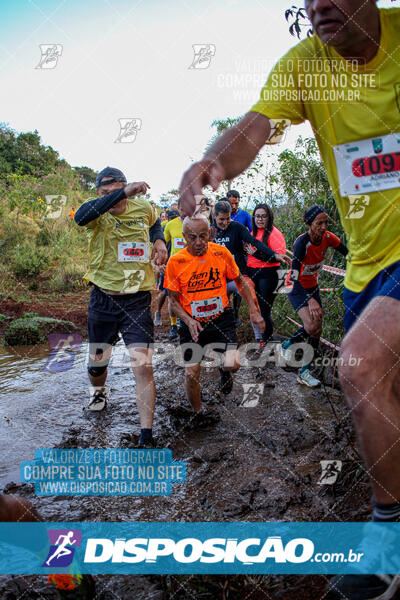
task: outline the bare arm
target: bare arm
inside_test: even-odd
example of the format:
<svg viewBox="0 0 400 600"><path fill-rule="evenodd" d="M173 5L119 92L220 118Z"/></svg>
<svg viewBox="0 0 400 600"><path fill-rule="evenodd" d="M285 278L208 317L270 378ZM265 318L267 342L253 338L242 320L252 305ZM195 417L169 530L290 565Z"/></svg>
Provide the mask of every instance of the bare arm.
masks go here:
<svg viewBox="0 0 400 600"><path fill-rule="evenodd" d="M250 318L253 324L259 326L262 332L265 328L265 323L258 309L255 304L251 294L251 292L245 280L241 274L234 280L240 294L245 300L249 308L250 314Z"/></svg>
<svg viewBox="0 0 400 600"><path fill-rule="evenodd" d="M200 323L191 317L183 308L179 301L179 292L171 290L168 290L168 300L171 313L181 319L188 327L194 341L197 342L199 334L203 329Z"/></svg>
<svg viewBox="0 0 400 600"><path fill-rule="evenodd" d="M192 215L195 209L196 204L195 195L201 195L204 187L209 184L215 191L224 179L233 179L245 170L252 162L268 138L271 130L269 119L263 115L253 112L249 112L233 127L223 133L208 150L202 160L193 164L184 174L180 186L181 207L187 215Z"/></svg>

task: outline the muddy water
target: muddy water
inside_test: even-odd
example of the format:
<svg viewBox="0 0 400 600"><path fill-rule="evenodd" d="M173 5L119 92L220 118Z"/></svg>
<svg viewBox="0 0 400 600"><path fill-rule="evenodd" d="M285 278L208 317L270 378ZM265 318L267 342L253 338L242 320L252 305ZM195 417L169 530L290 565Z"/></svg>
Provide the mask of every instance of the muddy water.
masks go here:
<svg viewBox="0 0 400 600"><path fill-rule="evenodd" d="M157 401L154 432L160 446L171 447L175 459L188 461L188 483L174 485L174 494L169 498L90 498L91 515L107 504L108 520L118 511L119 518L131 519L134 505L137 519L189 519L195 512L197 518L229 516L254 513L253 519L260 518L250 505L245 508L241 499L247 496L246 485L259 487L252 495L262 495L263 483L269 488L265 509L275 492L290 478L298 481L304 471L318 471L319 460L337 458L335 447L328 456L327 449L340 440L342 450L347 441L338 434L339 425L323 392L300 387L297 383L295 373L288 373L270 363L264 368L243 367L236 376L233 392L222 400L216 393L218 386L218 371L214 368L204 368L202 378L203 402L220 415L220 422L205 428L193 430L185 418L177 418L170 410L178 405L186 406L183 385L184 374L171 355L158 354L155 369ZM135 402L135 387L134 376L128 367L123 345L119 341L110 364L108 382L112 391L108 409L104 413L94 414L83 411L88 398L88 384L86 370L87 344L83 343L72 355L70 368L60 371L55 361L49 365L48 345L0 350L0 389L2 400L0 407L0 483L19 482L19 465L22 460L31 460L35 449L46 447L109 448L134 447L140 427ZM65 513L67 503L71 518L81 516L80 508L88 500L73 498L50 502L50 498L38 498L37 503L46 505L53 504L52 515ZM239 406L244 396L244 386L251 383L263 386L263 393L256 407ZM278 514L268 511L268 519L281 518L289 509L288 519L295 507L291 504ZM332 401L337 404L339 413L346 411L338 393L331 391ZM306 518L304 508L297 518Z"/></svg>
<svg viewBox="0 0 400 600"><path fill-rule="evenodd" d="M354 453L348 441L353 435L348 410L339 392L329 390L329 402L323 390L310 390L297 385L295 372L287 372L269 362L265 368L243 367L236 376L232 393L222 399L217 395L218 371L214 368L203 369L202 380L203 403L219 415L219 422L194 430L184 418L175 417L174 406L187 405L184 394L184 373L171 356L159 357L155 369L157 396L154 432L160 447L170 447L174 459L187 461L187 482L175 485L170 497L129 498L109 497L35 497L32 486L19 483L19 465L22 460L32 460L35 449L44 447L75 448L112 448L135 447L139 430L139 421L135 403L135 382L131 371L122 359L123 348L120 342L114 351L118 359L111 362L108 381L112 391L108 409L100 414L88 414L82 410L88 400L88 385L86 369L87 346L83 344L74 354L72 367L65 371L51 372L45 369L49 356L48 346L0 350L0 481L3 486L11 481L16 483L8 490L29 497L46 521L246 521L363 520L368 509L369 490L365 480L355 481L347 479L348 465L354 465ZM320 460L338 459L343 461L343 477L333 486L319 486ZM99 598L108 598L106 591L111 580L120 598L131 598L126 578L97 577L97 582L103 591ZM264 385L258 406L243 407L244 386L251 383ZM161 588L154 578L135 578L144 584L142 598L153 597L149 590L154 589L154 598L181 598L175 593L157 596ZM348 489L359 498L356 508L348 499ZM50 598L41 587L41 597ZM334 406L338 419L333 414L330 402Z"/></svg>

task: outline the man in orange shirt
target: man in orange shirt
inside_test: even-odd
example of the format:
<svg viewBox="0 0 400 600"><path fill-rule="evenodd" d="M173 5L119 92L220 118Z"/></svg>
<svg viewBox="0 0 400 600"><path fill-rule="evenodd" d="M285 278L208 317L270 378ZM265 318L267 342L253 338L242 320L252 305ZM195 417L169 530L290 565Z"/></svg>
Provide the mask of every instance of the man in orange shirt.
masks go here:
<svg viewBox="0 0 400 600"><path fill-rule="evenodd" d="M240 273L232 255L225 247L208 241L210 226L208 220L200 216L196 218L186 217L183 224L183 233L187 246L168 260L165 276L165 286L169 292L169 301L173 312L181 319L180 344L185 347L183 355L186 371L185 385L187 396L196 414L201 412L201 398L199 381L201 361L205 353L205 347L210 346L225 353L224 363L220 368L221 392L226 394L231 391L233 383L231 373L239 370L239 354L237 348L237 335L232 311L229 304L226 287L226 279L233 280L249 306L251 321L263 330L265 325L260 313L255 304L248 286Z"/></svg>

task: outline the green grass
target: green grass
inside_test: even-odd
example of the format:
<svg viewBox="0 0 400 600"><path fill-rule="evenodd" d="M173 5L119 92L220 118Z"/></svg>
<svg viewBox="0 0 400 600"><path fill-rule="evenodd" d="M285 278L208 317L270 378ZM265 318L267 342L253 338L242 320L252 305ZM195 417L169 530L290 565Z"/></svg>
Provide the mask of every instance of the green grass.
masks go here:
<svg viewBox="0 0 400 600"><path fill-rule="evenodd" d="M20 302L29 299L29 292L38 291L42 292L59 293L79 290L83 287L82 276L86 270L87 260L87 239L85 230L76 225L67 214L55 220L50 219L37 221L26 218L18 227L9 215L5 214L0 226L0 294L4 297L9 297Z"/></svg>

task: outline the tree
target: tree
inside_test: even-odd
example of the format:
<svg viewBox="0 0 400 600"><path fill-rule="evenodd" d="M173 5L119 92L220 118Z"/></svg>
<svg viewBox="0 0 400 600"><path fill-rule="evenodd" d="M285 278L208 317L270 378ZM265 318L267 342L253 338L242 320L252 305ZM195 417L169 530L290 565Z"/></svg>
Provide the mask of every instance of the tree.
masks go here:
<svg viewBox="0 0 400 600"><path fill-rule="evenodd" d="M73 167L73 170L79 174L79 180L80 184L83 189L89 191L95 188L96 179L98 172L86 166L80 167Z"/></svg>
<svg viewBox="0 0 400 600"><path fill-rule="evenodd" d="M236 124L242 117L232 118L228 117L225 119L219 119L215 120L211 123L211 127L216 127L216 132L211 138L206 147L206 151L222 133ZM228 180L222 184L226 187L226 191L232 188L232 180Z"/></svg>
<svg viewBox="0 0 400 600"><path fill-rule="evenodd" d="M179 197L179 190L175 188L174 188L165 193L160 194L159 205L162 207L167 206L178 201Z"/></svg>
<svg viewBox="0 0 400 600"><path fill-rule="evenodd" d="M53 172L58 165L68 165L66 161L59 158L59 154L49 146L42 145L38 131L23 133L18 134L2 122L0 125L0 162L1 170L0 177L10 173L39 177Z"/></svg>
<svg viewBox="0 0 400 600"><path fill-rule="evenodd" d="M300 39L301 33L304 28L308 28L306 33L307 37L311 36L313 32L311 25L306 12L304 8L300 8L293 6L285 11L285 18L288 23L290 18L293 22L289 27L289 31L291 35L296 36Z"/></svg>
<svg viewBox="0 0 400 600"><path fill-rule="evenodd" d="M299 222L302 226L302 216L305 209L313 204L321 204L327 209L330 219L329 229L338 236L343 238L343 232L338 211L315 138L304 138L300 136L297 140L294 150L285 150L278 155L278 168L276 174L282 199L285 199L277 207L277 213L286 218L290 216L291 225ZM300 234L296 231L296 236Z"/></svg>
<svg viewBox="0 0 400 600"><path fill-rule="evenodd" d="M299 40L302 32L306 27L307 29L306 33L307 37L313 35L313 31L309 20L306 12L304 8L299 8L292 5L291 8L285 10L285 18L288 23L289 19L293 21L289 27L289 31L291 35L296 36ZM390 0L394 2L398 0Z"/></svg>

